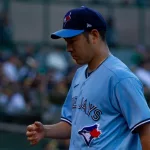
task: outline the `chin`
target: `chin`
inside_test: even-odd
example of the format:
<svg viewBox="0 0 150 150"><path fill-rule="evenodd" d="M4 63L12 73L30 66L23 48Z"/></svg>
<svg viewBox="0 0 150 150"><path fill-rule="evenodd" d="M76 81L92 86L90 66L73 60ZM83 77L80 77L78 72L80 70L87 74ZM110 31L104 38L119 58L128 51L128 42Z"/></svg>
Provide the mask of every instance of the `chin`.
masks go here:
<svg viewBox="0 0 150 150"><path fill-rule="evenodd" d="M79 60L75 60L75 62L79 65L83 65L87 64L87 63Z"/></svg>

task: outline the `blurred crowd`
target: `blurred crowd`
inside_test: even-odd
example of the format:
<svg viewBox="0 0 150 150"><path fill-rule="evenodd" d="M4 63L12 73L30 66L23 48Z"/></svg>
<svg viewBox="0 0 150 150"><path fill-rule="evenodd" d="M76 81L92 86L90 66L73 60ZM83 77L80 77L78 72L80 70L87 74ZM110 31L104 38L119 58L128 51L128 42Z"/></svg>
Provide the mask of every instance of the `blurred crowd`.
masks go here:
<svg viewBox="0 0 150 150"><path fill-rule="evenodd" d="M72 77L77 67L69 55L65 52L64 48L56 46L52 48L47 44L40 44L42 45L34 44L17 44L13 42L12 30L11 25L7 12L0 13L0 103L1 111L9 115L18 116L31 114L35 113L41 116L42 115L43 120L48 121L53 121L59 118L61 106L63 103L67 92L69 88Z"/></svg>
<svg viewBox="0 0 150 150"><path fill-rule="evenodd" d="M74 63L70 58L68 54L56 47L52 50L48 45L37 46L29 44L25 45L17 45L14 50L5 47L1 48L0 55L0 104L5 112L12 115L19 115L34 112L46 112L43 115L44 119L52 119L56 118L57 112L60 112L61 105L63 104L66 94L70 85L71 80L74 73L77 67Z"/></svg>
<svg viewBox="0 0 150 150"><path fill-rule="evenodd" d="M133 66L131 68L132 70L135 74L141 81L143 83L144 89L144 93L146 98L149 105L150 107L150 49L147 48L142 45L138 45L135 49L135 53L132 57Z"/></svg>

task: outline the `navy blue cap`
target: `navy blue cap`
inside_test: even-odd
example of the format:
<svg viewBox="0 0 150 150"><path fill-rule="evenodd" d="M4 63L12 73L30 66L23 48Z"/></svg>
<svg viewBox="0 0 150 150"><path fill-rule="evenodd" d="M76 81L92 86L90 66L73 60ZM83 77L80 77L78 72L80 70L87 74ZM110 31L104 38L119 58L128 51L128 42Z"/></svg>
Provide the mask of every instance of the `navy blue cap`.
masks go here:
<svg viewBox="0 0 150 150"><path fill-rule="evenodd" d="M106 30L106 22L103 17L100 13L96 11L91 9L84 6L82 6L82 7L70 10L71 11L68 11L64 17L63 25L63 29L62 29L51 34L51 38L54 39L64 38L68 38L76 36L84 32L84 31L88 31L92 29L103 30L107 31Z"/></svg>

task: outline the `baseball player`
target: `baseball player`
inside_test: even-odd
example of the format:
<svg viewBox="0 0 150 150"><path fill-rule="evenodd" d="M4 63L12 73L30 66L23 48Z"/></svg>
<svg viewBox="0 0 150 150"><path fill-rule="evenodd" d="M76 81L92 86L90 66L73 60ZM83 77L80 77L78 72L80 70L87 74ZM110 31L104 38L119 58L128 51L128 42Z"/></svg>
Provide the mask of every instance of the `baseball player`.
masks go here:
<svg viewBox="0 0 150 150"><path fill-rule="evenodd" d="M63 29L51 34L52 39L64 38L67 44L67 51L71 54L73 58L81 67L76 71L69 91L64 104L62 108L61 119L59 123L52 125L44 125L40 122L36 122L28 126L26 134L28 139L33 145L38 143L42 139L46 137L58 139L63 139L70 138L70 150L143 150L150 150L150 111L143 94L143 88L141 83L137 77L133 74L125 64L111 54L105 40L106 30L106 23L101 14L96 11L86 7L79 8L68 11L64 18L63 25Z"/></svg>

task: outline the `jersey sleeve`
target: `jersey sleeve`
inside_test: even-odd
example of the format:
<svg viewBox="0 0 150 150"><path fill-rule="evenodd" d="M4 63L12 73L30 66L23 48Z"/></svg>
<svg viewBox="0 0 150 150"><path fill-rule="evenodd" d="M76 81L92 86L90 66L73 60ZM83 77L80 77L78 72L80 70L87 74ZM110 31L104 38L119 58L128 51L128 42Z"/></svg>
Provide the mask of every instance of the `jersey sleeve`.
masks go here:
<svg viewBox="0 0 150 150"><path fill-rule="evenodd" d="M61 121L64 121L70 124L71 126L72 122L72 87L70 87L70 89L68 93L62 108L61 115Z"/></svg>
<svg viewBox="0 0 150 150"><path fill-rule="evenodd" d="M122 80L118 83L116 85L114 88L113 101L114 106L124 117L132 133L135 129L141 125L145 123L150 122L150 110L145 99L143 92L143 87L141 83L138 79L134 78L127 78Z"/></svg>

